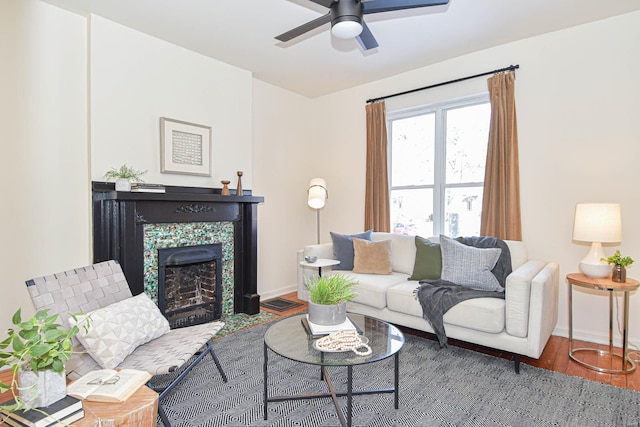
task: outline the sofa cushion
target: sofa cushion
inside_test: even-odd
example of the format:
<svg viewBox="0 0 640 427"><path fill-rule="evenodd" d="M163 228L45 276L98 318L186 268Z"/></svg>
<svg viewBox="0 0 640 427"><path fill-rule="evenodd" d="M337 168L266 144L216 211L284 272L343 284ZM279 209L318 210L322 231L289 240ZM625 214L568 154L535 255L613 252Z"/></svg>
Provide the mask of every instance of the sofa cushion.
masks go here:
<svg viewBox="0 0 640 427"><path fill-rule="evenodd" d="M493 333L501 333L505 328L505 300L497 298L476 298L461 302L447 311L443 317L445 328L447 324L484 332Z"/></svg>
<svg viewBox="0 0 640 427"><path fill-rule="evenodd" d="M445 329L448 324L490 333L501 333L505 328L505 300L497 298L476 298L461 302L447 311L443 317ZM387 291L387 305L389 310L411 315L422 318L422 309L413 292L419 285L414 281L407 281L390 287Z"/></svg>
<svg viewBox="0 0 640 427"><path fill-rule="evenodd" d="M392 270L395 272L405 273L410 275L413 270L416 249L414 241L414 236L384 232L373 232L371 241L392 240L392 246L391 254L392 262Z"/></svg>
<svg viewBox="0 0 640 427"><path fill-rule="evenodd" d="M372 230L367 231L362 233L350 235L346 235L333 232L330 232L333 244L334 257L341 263L333 268L335 270L352 270L353 268L354 257L353 238L357 238L371 241L372 234Z"/></svg>
<svg viewBox="0 0 640 427"><path fill-rule="evenodd" d="M77 317L77 321L80 330L77 336L87 351L103 368L112 369L116 367L139 346L161 336L170 330L169 324L153 301L144 293L137 295ZM85 330L83 326L85 318L89 318L89 328ZM70 317L69 322L75 325L76 319Z"/></svg>
<svg viewBox="0 0 640 427"><path fill-rule="evenodd" d="M441 275L442 265L442 260L440 244L434 243L429 240L419 236L415 236L416 253L412 275L408 280L430 280L439 279Z"/></svg>
<svg viewBox="0 0 640 427"><path fill-rule="evenodd" d="M352 301L373 307L381 310L387 306L387 290L391 287L399 283L406 282L408 275L401 273L393 272L389 275L377 275L369 274L349 273L348 277L352 278L359 283L352 289L356 292L356 296Z"/></svg>
<svg viewBox="0 0 640 427"><path fill-rule="evenodd" d="M387 240L376 242L369 241L357 238L353 238L354 252L354 264L353 273L383 274L387 275L392 273L391 260L391 240Z"/></svg>
<svg viewBox="0 0 640 427"><path fill-rule="evenodd" d="M475 289L489 291L502 291L503 289L496 278L491 271L494 267L501 253L501 249L497 248L477 248L465 245L455 240L441 234L440 239L442 262L442 270L441 279L447 281Z"/></svg>

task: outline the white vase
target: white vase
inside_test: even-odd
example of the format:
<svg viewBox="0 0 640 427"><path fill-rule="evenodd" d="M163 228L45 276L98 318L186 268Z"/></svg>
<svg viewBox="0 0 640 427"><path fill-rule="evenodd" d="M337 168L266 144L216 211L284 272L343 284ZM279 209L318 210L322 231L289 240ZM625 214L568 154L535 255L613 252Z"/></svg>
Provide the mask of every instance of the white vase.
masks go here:
<svg viewBox="0 0 640 427"><path fill-rule="evenodd" d="M309 322L321 325L335 325L340 324L346 321L346 301L335 305L326 305L316 304L309 301L308 306Z"/></svg>
<svg viewBox="0 0 640 427"><path fill-rule="evenodd" d="M60 373L50 370L41 370L37 374L30 370L24 370L21 365L18 372L18 384L20 397L25 402L26 406L33 408L45 407L65 397L66 395L66 377L64 372Z"/></svg>
<svg viewBox="0 0 640 427"><path fill-rule="evenodd" d="M131 191L131 181L128 179L117 179L115 183L115 187L116 191Z"/></svg>

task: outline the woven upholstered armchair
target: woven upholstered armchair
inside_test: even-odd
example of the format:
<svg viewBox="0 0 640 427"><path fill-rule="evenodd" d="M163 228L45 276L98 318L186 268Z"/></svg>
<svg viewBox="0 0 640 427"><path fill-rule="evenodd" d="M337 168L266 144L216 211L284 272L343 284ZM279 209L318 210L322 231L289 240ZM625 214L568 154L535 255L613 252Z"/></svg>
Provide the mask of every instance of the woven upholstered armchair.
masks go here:
<svg viewBox="0 0 640 427"><path fill-rule="evenodd" d="M194 366L210 354L224 382L228 382L227 377L215 353L210 340L225 324L219 321L172 330L153 302L144 294L133 297L120 265L113 260L27 281L27 287L36 309L50 309L49 314L59 314L64 325L68 327L74 322L70 314L91 312L89 329L81 332L74 340L74 356L67 363L67 374L70 379L76 379L92 370L106 368L127 368L143 370L157 376L182 370L173 382L163 389L153 388L153 377L148 385L159 393L159 414L165 426L171 426L162 405L162 398L174 388Z"/></svg>

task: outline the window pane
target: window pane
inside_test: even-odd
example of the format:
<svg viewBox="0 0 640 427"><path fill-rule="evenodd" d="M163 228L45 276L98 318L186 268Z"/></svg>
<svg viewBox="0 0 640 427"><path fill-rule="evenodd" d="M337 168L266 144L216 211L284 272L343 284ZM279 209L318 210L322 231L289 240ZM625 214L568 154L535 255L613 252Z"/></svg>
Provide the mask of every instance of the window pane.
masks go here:
<svg viewBox="0 0 640 427"><path fill-rule="evenodd" d="M414 190L395 190L391 191L391 204L390 211L392 228L392 232L401 234L418 235L425 237L429 237L433 235L433 189L416 189Z"/></svg>
<svg viewBox="0 0 640 427"><path fill-rule="evenodd" d="M445 218L444 234L451 237L466 236L478 236L480 233L480 226L482 203L483 187L471 187L463 188L447 188L445 191Z"/></svg>
<svg viewBox="0 0 640 427"><path fill-rule="evenodd" d="M490 118L490 103L446 110L446 184L465 183L476 183L483 182L484 175Z"/></svg>
<svg viewBox="0 0 640 427"><path fill-rule="evenodd" d="M434 138L435 114L432 113L418 116L395 120L392 123L391 136L392 134L391 149L392 163L391 178L392 186L421 185L432 185L434 180Z"/></svg>

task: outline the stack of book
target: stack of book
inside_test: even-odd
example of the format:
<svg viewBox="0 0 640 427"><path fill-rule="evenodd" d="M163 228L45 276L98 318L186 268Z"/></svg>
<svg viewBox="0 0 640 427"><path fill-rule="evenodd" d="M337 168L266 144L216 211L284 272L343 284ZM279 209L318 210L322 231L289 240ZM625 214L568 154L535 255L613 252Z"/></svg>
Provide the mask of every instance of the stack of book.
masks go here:
<svg viewBox="0 0 640 427"><path fill-rule="evenodd" d="M308 321L308 315L301 319L302 324L305 330L312 338L316 338L324 336L329 334L333 332L342 331L357 331L359 334L363 333L361 329L347 317L344 323L333 325L321 325Z"/></svg>
<svg viewBox="0 0 640 427"><path fill-rule="evenodd" d="M9 426L22 427L40 427L67 426L84 417L84 413L82 401L72 396L66 396L66 397L46 407L27 410L19 410L12 412L1 411L0 420ZM10 404L14 402L13 400L4 404Z"/></svg>
<svg viewBox="0 0 640 427"><path fill-rule="evenodd" d="M159 193L165 193L166 191L165 186L161 184L138 183L131 183L131 192L136 192Z"/></svg>

